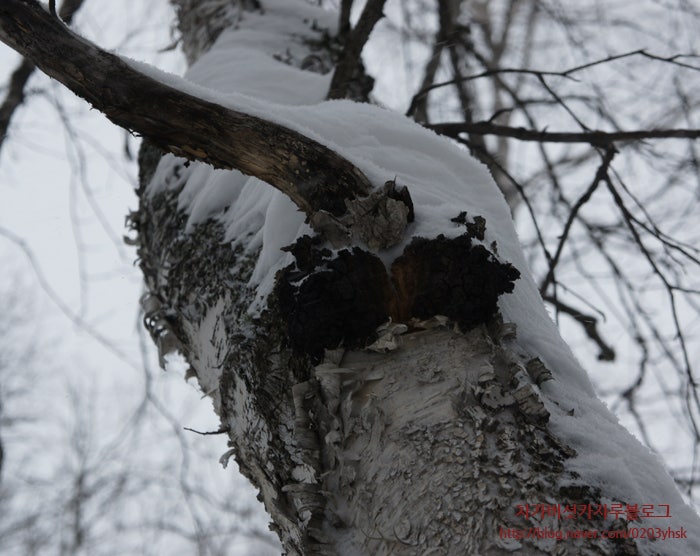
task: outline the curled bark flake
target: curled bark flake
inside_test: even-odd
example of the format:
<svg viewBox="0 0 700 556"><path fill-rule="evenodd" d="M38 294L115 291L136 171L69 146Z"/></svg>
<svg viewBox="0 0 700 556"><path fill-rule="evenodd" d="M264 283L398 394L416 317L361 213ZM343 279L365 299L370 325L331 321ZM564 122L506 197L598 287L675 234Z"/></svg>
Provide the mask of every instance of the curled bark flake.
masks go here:
<svg viewBox="0 0 700 556"><path fill-rule="evenodd" d="M365 197L353 199L346 202L348 210L348 219L352 234L363 242L372 250L386 249L398 243L403 239L405 228L413 219L413 205L407 187L397 188L394 181L388 181L381 190L376 191Z"/></svg>
<svg viewBox="0 0 700 556"><path fill-rule="evenodd" d="M365 348L369 351L374 351L379 353L383 353L397 349L399 346L399 336L407 332L409 327L406 324L394 323L390 320L388 322L381 325L376 332L378 336L377 340Z"/></svg>
<svg viewBox="0 0 700 556"><path fill-rule="evenodd" d="M387 181L381 189L372 192L368 195L345 200L346 212L341 217L324 210L317 211L310 216L310 225L336 248L348 247L353 240L364 243L370 250L377 251L391 247L403 240L406 227L414 220L414 207L408 188L404 186L397 186L395 181Z"/></svg>
<svg viewBox="0 0 700 556"><path fill-rule="evenodd" d="M527 362L526 367L528 373L537 386L539 386L545 382L553 379L553 376L550 370L546 368L543 362L538 358L534 358Z"/></svg>
<svg viewBox="0 0 700 556"><path fill-rule="evenodd" d="M141 305L144 315L143 320L145 328L147 329L157 347L160 367L164 369L166 368L165 356L176 351L185 352L182 343L172 330L171 324L173 317L173 311L167 308L155 295L149 294L145 294L141 299Z"/></svg>
<svg viewBox="0 0 700 556"><path fill-rule="evenodd" d="M502 386L498 381L494 373L490 372L481 376L473 387L474 394L478 402L484 407L490 410L499 410L511 406L515 401L513 396L504 392Z"/></svg>

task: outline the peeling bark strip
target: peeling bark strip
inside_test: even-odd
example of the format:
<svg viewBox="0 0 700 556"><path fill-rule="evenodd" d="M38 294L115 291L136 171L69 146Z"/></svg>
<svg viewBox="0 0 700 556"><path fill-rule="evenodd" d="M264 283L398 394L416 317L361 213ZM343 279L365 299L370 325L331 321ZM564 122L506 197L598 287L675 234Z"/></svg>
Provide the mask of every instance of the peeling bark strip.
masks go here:
<svg viewBox="0 0 700 556"><path fill-rule="evenodd" d="M558 543L535 536L517 540L499 535L502 529L526 530L535 527L561 531L624 528L627 523L598 515L589 520L561 519L550 515L528 520L517 515L515 506L552 499L583 505L604 498L600 491L582 484L579 477L566 469L565 461L576 454L545 427L549 414L513 345L513 327L495 321L488 327L481 325L463 335L440 326L400 336L400 347L388 354L347 351L334 360L330 356L313 370L323 395L306 404L309 417L305 430L316 422L322 444L307 449L321 453L316 476L321 478L320 492L326 493L325 519L332 523L340 543L312 553L327 554L425 555L548 554L637 555L633 540L623 547L618 540L574 538ZM319 488L314 484L305 486L307 495Z"/></svg>
<svg viewBox="0 0 700 556"><path fill-rule="evenodd" d="M283 126L200 99L163 84L139 72L116 56L103 50L72 32L34 0L3 0L0 4L0 39L106 115L113 123L142 135L164 150L192 160L200 160L219 168L235 169L259 178L284 192L307 216L322 210L338 216L346 212L345 201L370 193L371 185L362 172L338 154L317 142Z"/></svg>

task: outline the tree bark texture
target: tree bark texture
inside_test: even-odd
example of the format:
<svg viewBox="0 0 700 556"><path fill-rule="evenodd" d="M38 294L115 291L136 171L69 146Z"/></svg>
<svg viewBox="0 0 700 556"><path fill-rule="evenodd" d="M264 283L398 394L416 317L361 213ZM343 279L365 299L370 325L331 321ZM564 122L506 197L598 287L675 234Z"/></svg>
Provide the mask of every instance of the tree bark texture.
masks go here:
<svg viewBox="0 0 700 556"><path fill-rule="evenodd" d="M516 504L523 501L568 499L572 503L601 498L601 494L583 484L563 463L575 453L547 429L548 412L535 387L550 376L537 360L525 361L514 347L515 327L501 322L495 312L496 300L515 276L510 269L488 268L489 260L481 261L488 284L504 283L477 298L491 297L484 308L425 293L436 290L434 268L447 264L444 275L464 275L469 246L438 242L413 243L388 271L372 253L363 249L344 249L332 261L314 239L291 246L297 265L278 274L277 285L264 312L252 318L247 311L256 293L248 285L259 252L227 246L223 226L211 219L183 235L187 216L177 209L179 188L149 196L144 179L140 209L131 219L139 237L141 265L149 288L147 323L163 352L178 348L186 357L203 390L211 394L223 428L229 432L231 450L224 458L234 457L243 473L256 485L287 554L510 554L514 550L531 554L637 554L636 546L628 541L572 540L563 547L546 539L512 540L499 537L500 528L525 528L528 523L516 515ZM186 52L202 50L201 28L186 26L216 11L212 1L198 15L192 2L181 26ZM602 517L588 526L625 528L625 522L604 523ZM545 517L540 525L559 528L574 527ZM245 29L246 13L226 17ZM170 180L187 171L182 164L171 168ZM301 274L306 287L294 287Z"/></svg>
<svg viewBox="0 0 700 556"><path fill-rule="evenodd" d="M223 241L224 231L212 221L183 236L185 216L177 212L177 195L163 194L143 202L135 219L141 242L141 263L152 296L149 326L166 351L176 348L184 353L204 392L209 392L230 438L231 452L241 470L257 487L287 554L509 554L513 549L528 554L557 554L561 548L546 540L515 541L498 537L500 528L526 528L527 522L516 516L516 504L526 500L561 500L581 503L602 497L564 469L564 461L575 453L547 430L548 413L533 386L544 377L536 361L523 361L512 347L514 329L495 320L462 333L440 318L382 331L373 350L326 350L321 360L290 347L289 318L273 298L268 311L251 322L245 313L254 293L246 288L256 257L233 251ZM568 541L565 553L636 554L634 547L607 541ZM542 527L562 528L555 518L542 520ZM593 520L587 525L607 528L611 525Z"/></svg>

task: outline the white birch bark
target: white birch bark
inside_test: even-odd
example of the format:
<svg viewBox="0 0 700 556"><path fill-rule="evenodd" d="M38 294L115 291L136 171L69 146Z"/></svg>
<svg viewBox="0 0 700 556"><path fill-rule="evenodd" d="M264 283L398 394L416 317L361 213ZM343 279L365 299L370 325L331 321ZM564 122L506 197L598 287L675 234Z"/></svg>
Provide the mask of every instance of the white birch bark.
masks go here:
<svg viewBox="0 0 700 556"><path fill-rule="evenodd" d="M553 376L539 361L523 354L515 328L496 317L463 333L445 317L385 327L372 347L326 350L321 361L295 348L279 290L269 297L268 310L254 317L248 313L256 291L248 285L260 250L240 242L232 250L220 222L210 219L185 233L187 218L177 201L193 171L182 161L156 173L156 179L181 183L151 196L146 190L155 162L144 149L141 205L132 222L139 233L141 263L150 293L145 302L148 324L163 353L179 348L187 358L204 392L210 395L232 448L222 461L234 456L243 473L255 484L287 554L626 554L653 553L648 545L631 540L573 539L562 542L549 538L512 539L499 532L532 527L532 522L516 515L517 504L566 502L572 504L625 502L586 482L570 464L578 450L547 423L552 415L561 420L569 408L558 402L554 393L544 396L539 387ZM251 36L250 48L259 48L291 65L330 69L334 54L327 32L306 18L307 34L288 34L286 47L272 53L264 40L256 42L254 33L266 33L259 16L270 13L289 17L289 29L299 29L298 2L282 10L280 2L251 18L246 10L259 8L258 2L173 0L179 11L184 50L193 63L228 27ZM621 519L595 517L585 523L587 529L626 531L631 525ZM570 531L582 530L580 522L545 517L537 523L543 529Z"/></svg>

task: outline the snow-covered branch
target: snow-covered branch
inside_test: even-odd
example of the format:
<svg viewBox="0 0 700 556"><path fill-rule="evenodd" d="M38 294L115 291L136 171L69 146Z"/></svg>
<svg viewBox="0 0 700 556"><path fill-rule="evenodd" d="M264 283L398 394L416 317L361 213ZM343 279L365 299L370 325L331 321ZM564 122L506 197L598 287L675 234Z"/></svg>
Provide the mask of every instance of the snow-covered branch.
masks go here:
<svg viewBox="0 0 700 556"><path fill-rule="evenodd" d="M15 112L22 104L25 98L25 86L35 69L35 64L24 58L12 73L5 98L0 106L0 149L6 137L11 120ZM75 14L83 4L83 0L65 0L62 4L60 9L58 15L65 23L70 25Z"/></svg>
<svg viewBox="0 0 700 556"><path fill-rule="evenodd" d="M370 183L363 173L337 153L302 134L261 118L229 109L175 88L139 71L116 55L107 52L72 32L35 0L5 0L0 7L0 39L106 115L113 123L146 137L160 148L192 160L200 160L220 168L232 168L261 179L281 190L308 216L322 210L338 216L345 212L345 201L369 193Z"/></svg>

